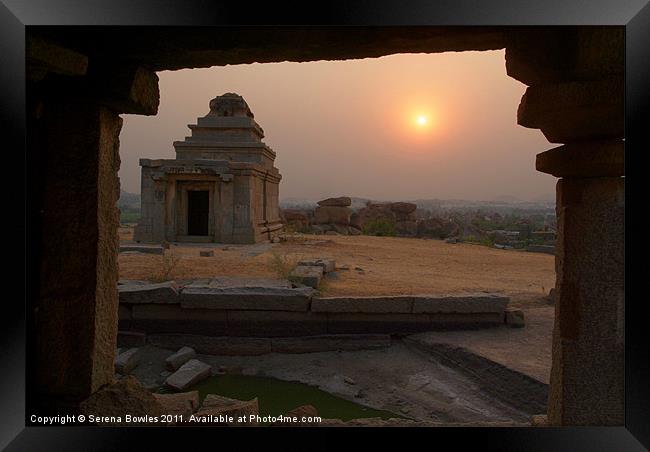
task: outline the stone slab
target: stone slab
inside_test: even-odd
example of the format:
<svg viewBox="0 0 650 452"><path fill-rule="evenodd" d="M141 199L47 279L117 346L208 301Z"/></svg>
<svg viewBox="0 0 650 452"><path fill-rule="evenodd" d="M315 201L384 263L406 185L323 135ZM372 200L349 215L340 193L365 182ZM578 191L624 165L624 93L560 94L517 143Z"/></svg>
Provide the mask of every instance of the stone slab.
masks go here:
<svg viewBox="0 0 650 452"><path fill-rule="evenodd" d="M320 283L321 279L323 275L323 267L318 266L304 265L299 265L290 273L290 279L304 285L317 289Z"/></svg>
<svg viewBox="0 0 650 452"><path fill-rule="evenodd" d="M341 297L313 298L311 305L311 312L350 313L411 313L414 298L410 296L389 296L385 297L379 296L374 296L370 297Z"/></svg>
<svg viewBox="0 0 650 452"><path fill-rule="evenodd" d="M391 339L389 335L385 334L351 334L347 335L328 335L282 338L271 338L272 353L308 353L343 350L359 350L385 348L391 346Z"/></svg>
<svg viewBox="0 0 650 452"><path fill-rule="evenodd" d="M189 309L238 310L249 310L308 311L311 297L314 291L310 288L257 287L227 287L223 288L213 287L187 287L181 291L180 299L181 307Z"/></svg>
<svg viewBox="0 0 650 452"><path fill-rule="evenodd" d="M504 311L509 301L508 297L496 294L479 293L473 294L433 296L423 296L414 298L413 305L413 313L470 313L493 312L500 313Z"/></svg>
<svg viewBox="0 0 650 452"><path fill-rule="evenodd" d="M180 368L166 379L165 384L170 387L179 391L182 391L203 380L211 375L211 366L196 359L191 359L180 367Z"/></svg>
<svg viewBox="0 0 650 452"><path fill-rule="evenodd" d="M541 172L550 174L556 177L612 177L624 175L624 143L621 139L616 141L593 141L574 143L563 145L538 154L536 158L536 169Z"/></svg>
<svg viewBox="0 0 650 452"><path fill-rule="evenodd" d="M155 303L160 304L170 304L179 303L178 292L173 281L151 284L124 284L118 286L119 299L120 303L135 304L151 304Z"/></svg>
<svg viewBox="0 0 650 452"><path fill-rule="evenodd" d="M316 203L320 206L332 206L347 207L351 205L352 201L350 197L338 197L336 198L327 198Z"/></svg>
<svg viewBox="0 0 650 452"><path fill-rule="evenodd" d="M259 355L271 353L271 340L267 338L241 337L224 337L226 336L215 337L191 334L156 334L148 336L148 342L153 345L164 348L178 348L186 345L191 347L201 354L212 355L238 356L241 355Z"/></svg>
<svg viewBox="0 0 650 452"><path fill-rule="evenodd" d="M200 257L214 257L214 250L201 250L199 254L200 254Z"/></svg>
<svg viewBox="0 0 650 452"><path fill-rule="evenodd" d="M120 253L125 252L137 252L151 254L162 255L164 252L164 248L161 246L132 245L131 245L120 245L119 251Z"/></svg>
<svg viewBox="0 0 650 452"><path fill-rule="evenodd" d="M138 365L139 361L138 348L131 348L127 350L120 353L116 358L114 363L116 372L124 375L128 374Z"/></svg>
<svg viewBox="0 0 650 452"><path fill-rule="evenodd" d="M195 358L196 354L195 350L190 347L184 346L177 351L173 354L167 357L165 361L165 366L168 370L173 371L177 370L184 364L191 359Z"/></svg>

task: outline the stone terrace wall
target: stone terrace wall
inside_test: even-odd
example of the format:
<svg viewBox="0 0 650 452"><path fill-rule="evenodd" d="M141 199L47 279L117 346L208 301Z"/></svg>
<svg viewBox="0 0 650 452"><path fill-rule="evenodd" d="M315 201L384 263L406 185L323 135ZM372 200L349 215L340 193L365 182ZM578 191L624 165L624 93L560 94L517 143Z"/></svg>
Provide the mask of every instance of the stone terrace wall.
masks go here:
<svg viewBox="0 0 650 452"><path fill-rule="evenodd" d="M150 284L142 282L125 282L119 286L119 330L144 332L148 334L169 333L238 337L294 337L339 334L402 334L445 329L470 329L503 325L506 318L505 314L509 299L505 296L490 294L390 296L384 297L318 297L313 289L305 287L298 288L274 286L215 287L205 280L181 286L173 282Z"/></svg>

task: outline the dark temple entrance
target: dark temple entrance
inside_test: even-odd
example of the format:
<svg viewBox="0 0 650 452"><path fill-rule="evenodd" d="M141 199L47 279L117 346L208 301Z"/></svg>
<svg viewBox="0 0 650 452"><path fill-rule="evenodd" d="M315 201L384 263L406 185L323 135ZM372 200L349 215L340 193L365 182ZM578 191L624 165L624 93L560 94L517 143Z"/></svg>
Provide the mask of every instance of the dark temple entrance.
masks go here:
<svg viewBox="0 0 650 452"><path fill-rule="evenodd" d="M209 203L209 191L188 191L188 235L197 236L208 236Z"/></svg>

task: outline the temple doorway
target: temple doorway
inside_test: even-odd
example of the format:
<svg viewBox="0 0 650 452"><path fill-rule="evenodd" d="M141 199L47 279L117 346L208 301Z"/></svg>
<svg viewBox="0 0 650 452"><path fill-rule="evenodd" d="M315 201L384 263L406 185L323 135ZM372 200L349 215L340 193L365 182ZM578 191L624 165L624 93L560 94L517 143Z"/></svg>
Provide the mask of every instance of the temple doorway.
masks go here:
<svg viewBox="0 0 650 452"><path fill-rule="evenodd" d="M209 193L206 189L199 191L188 191L188 234L191 236L208 236L209 207Z"/></svg>

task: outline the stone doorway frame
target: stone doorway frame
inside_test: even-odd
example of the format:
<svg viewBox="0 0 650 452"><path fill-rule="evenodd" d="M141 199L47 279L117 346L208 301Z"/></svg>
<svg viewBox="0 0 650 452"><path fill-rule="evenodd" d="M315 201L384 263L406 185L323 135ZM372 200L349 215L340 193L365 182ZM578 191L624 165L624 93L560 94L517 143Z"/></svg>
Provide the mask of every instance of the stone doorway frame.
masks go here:
<svg viewBox="0 0 650 452"><path fill-rule="evenodd" d="M116 170L115 161L119 161L119 157L116 152L120 124L115 118L115 113L123 112L143 114L152 114L156 109L157 101L149 98L134 99L127 93L120 91L119 86L112 85L109 90L113 93L108 96L100 90L94 94L92 90L88 91L92 94L84 99L72 100L75 107L66 110L62 102L57 103L56 96L50 98L54 105L58 105L66 120L79 119L78 112L84 111L88 113L82 122L82 131L85 135L89 131L96 130L96 140L89 140L92 150L97 152L97 158L91 158L87 161L78 162L74 168L67 168L68 172L76 170L79 175L87 168L95 167L99 170L91 174L92 178L86 178L92 186L100 188L108 184L108 188L114 184L108 182L115 177ZM111 244L115 244L111 231L116 228L116 219L110 216L103 216L107 212L114 208L115 194L105 199L102 195L98 197L95 208L101 214L97 216L95 221L80 223L90 231L93 230L98 243L109 246L103 246L92 253L104 267L92 266L86 269L85 273L95 275L92 279L94 296L90 297L91 303L96 304L99 309L94 316L100 315L104 316L103 320L110 321L111 317L109 313L116 305L116 295L100 301L97 290L102 287L103 281L110 284L103 288L107 290L116 275L105 274L106 269L110 270L115 268L114 252L109 249ZM64 77L72 75L83 76L87 69L87 61L82 54L69 50L57 43L52 45L46 41L44 46L53 45L55 49L70 57L66 60L57 62L49 61L42 53L39 58L38 51L39 45L34 46L32 42L28 51L29 57L40 62L40 67L34 66L34 72L27 77L38 77L39 71L51 71ZM111 360L112 353L105 353L101 346L95 348L90 360L74 364L82 377L86 375L92 375L91 384L84 387L82 391L90 392L100 384L105 374L100 370L104 368L104 363ZM135 70L124 69L120 79L120 86L130 88L137 85L147 90L149 86L157 86L155 75L138 66ZM75 148L74 143L66 142L65 137L53 135L46 129L34 128L32 123L31 130L42 130L37 137L28 137L28 150L33 150L36 144L42 143L41 136L49 136L56 139L57 145L71 156L79 155L79 150ZM47 93L47 87L43 87L36 92L31 89L28 105L28 116L32 122L39 114L40 104L39 97ZM562 72L561 67L567 70L566 60L554 63L551 51L550 60L544 61L544 68L536 73L532 68L532 73L540 77L538 81L543 81L550 76L548 69ZM31 274L38 274L41 288L40 293L28 290L28 297L32 296L36 300L43 300L43 288L47 288L51 281L40 271ZM36 230L44 236L55 233L62 225L54 221L49 229L41 222L36 222ZM75 199L73 195L64 191L60 194L66 195L61 200L65 203L72 203ZM384 54L395 53L391 48L391 41L384 41ZM528 48L530 53L529 60L534 60L536 46L532 42ZM98 332L90 331L84 333L86 342L91 338L98 337ZM636 28L635 43L639 46L641 37L647 37ZM106 346L115 346L111 338L110 328L106 332L108 340L106 342ZM602 160L596 163L602 168L608 168L612 167L612 161L604 164ZM40 258L37 262L41 261L43 254L43 248L38 248L36 254L29 254ZM583 160L579 160L578 167L584 170L590 165ZM42 190L35 188L31 193L38 199ZM53 393L55 399L63 400L66 395L59 393ZM566 420L561 418L559 425L572 425ZM554 162L556 167L566 163L561 159ZM23 25L19 22L17 28L20 34ZM70 320L79 321L81 313ZM38 365L43 364L37 359L31 365ZM576 385L577 394L581 392L580 385ZM62 250L67 254L71 254L64 246ZM42 334L47 328L38 327ZM75 250L72 255L78 254L81 250ZM579 309L572 314L575 319ZM646 6L645 16L647 20L648 12ZM458 45L447 44L447 47L453 47ZM54 171L60 173L59 168L55 167ZM435 39L430 46L435 47ZM374 56L379 56L382 52L377 52ZM46 186L53 182L45 181ZM98 190L97 193L104 193L104 190ZM588 175L588 172L583 172L582 176ZM605 16L603 21L610 21ZM585 211L585 215L590 216L589 212ZM557 360L554 355L554 366ZM17 30L14 23L13 31ZM37 345L30 341L31 346ZM31 83L37 83L33 78ZM564 411L565 406L559 407ZM356 54L363 54L363 50ZM88 343L82 341L81 345ZM42 155L41 152L34 155ZM72 364L66 363L67 367ZM65 79L61 83L65 84ZM596 261L596 266L600 265ZM617 419L618 424L621 419ZM31 321L32 317L27 318ZM39 202L48 202L44 200Z"/></svg>

